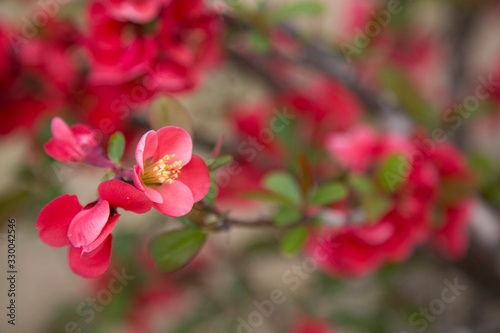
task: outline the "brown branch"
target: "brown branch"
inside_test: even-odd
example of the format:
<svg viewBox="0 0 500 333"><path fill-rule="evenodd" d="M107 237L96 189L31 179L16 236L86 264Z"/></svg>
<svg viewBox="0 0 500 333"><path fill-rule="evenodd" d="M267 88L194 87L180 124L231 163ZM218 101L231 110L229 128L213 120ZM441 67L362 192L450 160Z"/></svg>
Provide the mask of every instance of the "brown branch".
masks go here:
<svg viewBox="0 0 500 333"><path fill-rule="evenodd" d="M266 219L259 219L251 221L244 221L228 217L227 214L221 212L212 206L204 203L203 209L208 212L216 216L221 219L221 223L216 226L212 231L226 231L233 227L252 228L258 228L262 227L280 229L288 229L297 226L309 223L312 219L310 217L304 216L298 221L294 223L284 226L279 226L275 224L272 220Z"/></svg>

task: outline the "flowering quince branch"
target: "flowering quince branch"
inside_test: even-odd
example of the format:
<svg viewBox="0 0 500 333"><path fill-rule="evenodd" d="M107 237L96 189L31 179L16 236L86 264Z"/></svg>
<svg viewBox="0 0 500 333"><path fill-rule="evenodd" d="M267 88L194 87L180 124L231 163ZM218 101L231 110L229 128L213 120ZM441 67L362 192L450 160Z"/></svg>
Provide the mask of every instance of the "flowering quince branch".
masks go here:
<svg viewBox="0 0 500 333"><path fill-rule="evenodd" d="M70 128L61 118L54 118L51 125L53 137L44 147L48 155L62 162L85 162L92 165L109 169L115 175L113 179L102 182L98 188L99 198L83 207L79 202L77 196L65 194L55 199L43 208L39 215L36 224L41 240L51 247L60 247L69 246L68 260L71 269L77 274L86 278L94 278L103 274L109 265L111 256L112 231L120 215L117 211L118 207L139 214L143 214L154 208L166 215L175 217L187 214L192 208L195 202L200 201L207 193L210 186L210 177L208 167L200 157L192 154L192 142L188 133L179 127L164 127L156 131L151 130L142 137L137 146L135 155L137 164L132 170L121 169L118 165L121 159L122 151L115 157L115 163L103 155L103 151L97 144L97 133L83 125L76 125ZM125 182L133 179L135 186Z"/></svg>

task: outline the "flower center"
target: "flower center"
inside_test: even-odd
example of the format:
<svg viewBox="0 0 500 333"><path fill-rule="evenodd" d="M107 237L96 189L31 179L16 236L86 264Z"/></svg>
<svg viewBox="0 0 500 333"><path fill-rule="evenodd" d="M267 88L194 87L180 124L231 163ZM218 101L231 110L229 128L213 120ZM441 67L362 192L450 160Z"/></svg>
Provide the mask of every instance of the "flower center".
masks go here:
<svg viewBox="0 0 500 333"><path fill-rule="evenodd" d="M170 155L166 155L161 159L150 165L145 166L143 175L141 177L145 185L160 185L165 183L172 184L176 178L177 179L182 167L181 168L182 162L180 160L169 164L168 162L174 158L175 154Z"/></svg>

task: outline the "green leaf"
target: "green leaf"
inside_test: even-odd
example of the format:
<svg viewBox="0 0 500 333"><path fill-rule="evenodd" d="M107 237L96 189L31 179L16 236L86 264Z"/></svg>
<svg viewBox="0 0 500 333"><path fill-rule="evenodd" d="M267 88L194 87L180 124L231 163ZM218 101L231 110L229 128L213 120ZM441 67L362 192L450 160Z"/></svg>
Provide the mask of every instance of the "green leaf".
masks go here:
<svg viewBox="0 0 500 333"><path fill-rule="evenodd" d="M274 218L274 223L279 226L285 226L298 222L302 217L302 213L297 209L292 207L282 206Z"/></svg>
<svg viewBox="0 0 500 333"><path fill-rule="evenodd" d="M342 183L338 182L331 183L325 184L318 188L316 192L312 195L311 202L312 204L321 205L328 205L343 199L347 197L348 191L346 187Z"/></svg>
<svg viewBox="0 0 500 333"><path fill-rule="evenodd" d="M209 204L213 205L215 201L218 191L217 183L214 175L212 173L210 177L211 181L210 186L208 191L206 195L203 199L203 201Z"/></svg>
<svg viewBox="0 0 500 333"><path fill-rule="evenodd" d="M170 273L184 267L198 252L204 243L207 235L199 229L187 228L188 229L183 229L166 232L153 240L150 246L150 253L158 269L165 273Z"/></svg>
<svg viewBox="0 0 500 333"><path fill-rule="evenodd" d="M299 186L297 182L294 177L289 174L285 172L273 172L266 175L263 181L264 187L269 190L280 195L288 199L293 203L298 205L301 201L301 194Z"/></svg>
<svg viewBox="0 0 500 333"><path fill-rule="evenodd" d="M115 132L110 138L108 148L108 157L116 164L120 164L121 160L123 156L125 145L125 139L124 135L120 132Z"/></svg>
<svg viewBox="0 0 500 333"><path fill-rule="evenodd" d="M288 198L276 193L268 191L249 191L239 195L240 197L250 199L262 201L278 203L283 204L291 204L290 200Z"/></svg>
<svg viewBox="0 0 500 333"><path fill-rule="evenodd" d="M217 169L232 162L233 161L233 157L230 155L223 155L213 159L209 159L206 161L207 165L212 171Z"/></svg>
<svg viewBox="0 0 500 333"><path fill-rule="evenodd" d="M323 4L317 2L309 1L302 2L297 2L289 4L284 5L280 7L271 13L269 18L270 22L274 23L278 23L291 18L299 16L310 15L316 16L321 14L324 12L324 8Z"/></svg>
<svg viewBox="0 0 500 333"><path fill-rule="evenodd" d="M307 238L308 232L306 227L302 226L298 226L289 230L284 236L282 240L281 247L282 252L286 255L294 255L300 251L304 245Z"/></svg>
<svg viewBox="0 0 500 333"><path fill-rule="evenodd" d="M378 168L376 174L376 178L381 188L391 193L396 192L406 183L411 167L407 158L400 154L396 154L388 157Z"/></svg>
<svg viewBox="0 0 500 333"><path fill-rule="evenodd" d="M261 53L268 53L271 48L271 44L270 40L268 36L258 31L252 30L249 34L250 44L256 52Z"/></svg>
<svg viewBox="0 0 500 333"><path fill-rule="evenodd" d="M189 134L193 135L193 127L191 118L187 109L182 104L172 97L166 96L161 96L152 103L149 114L149 121L152 128L156 130L166 126L176 126L185 129Z"/></svg>
<svg viewBox="0 0 500 333"><path fill-rule="evenodd" d="M101 182L105 182L105 181L113 179L115 175L113 171L109 170L103 177L101 180Z"/></svg>
<svg viewBox="0 0 500 333"><path fill-rule="evenodd" d="M377 196L372 196L363 198L362 202L362 206L367 217L370 222L376 222L380 220L392 207L392 203L390 199L382 195Z"/></svg>
<svg viewBox="0 0 500 333"><path fill-rule="evenodd" d="M362 196L366 196L373 195L375 192L375 187L373 183L367 176L359 175L354 175L349 178L349 183L353 189L358 195Z"/></svg>

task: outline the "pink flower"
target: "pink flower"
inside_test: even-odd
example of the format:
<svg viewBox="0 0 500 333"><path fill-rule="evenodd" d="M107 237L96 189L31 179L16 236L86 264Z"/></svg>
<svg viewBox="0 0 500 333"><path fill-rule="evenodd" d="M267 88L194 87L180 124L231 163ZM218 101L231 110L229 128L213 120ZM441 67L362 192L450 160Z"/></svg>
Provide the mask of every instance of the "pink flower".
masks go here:
<svg viewBox="0 0 500 333"><path fill-rule="evenodd" d="M373 161L379 140L377 132L368 126L359 125L345 133L333 133L328 136L325 141L326 148L334 160L338 161L342 166L354 172L361 172L367 169L369 165Z"/></svg>
<svg viewBox="0 0 500 333"><path fill-rule="evenodd" d="M44 146L46 153L50 156L62 162L79 162L85 160L93 151L98 145L98 140L97 133L87 126L82 124L78 124L70 127L59 117L54 117L51 123L51 129L53 137Z"/></svg>
<svg viewBox="0 0 500 333"><path fill-rule="evenodd" d="M164 127L156 131L152 130L146 133L140 140L136 149L136 160L138 165L134 166L134 182L136 187L143 192L153 203L154 208L166 215L178 217L187 214L192 208L194 203L201 200L208 192L210 185L210 177L208 169L204 161L199 157L192 154L192 139L186 131L178 127Z"/></svg>
<svg viewBox="0 0 500 333"><path fill-rule="evenodd" d="M62 247L69 246L68 260L70 267L74 273L86 278L96 278L106 271L110 263L112 238L111 233L119 217L115 207L119 207L139 213L145 213L151 209L151 203L142 193L129 184L116 180L111 180L101 183L98 190L101 198L83 207L79 203L77 196L65 194L55 199L45 206L40 213L36 223L40 239L46 244L53 247Z"/></svg>

